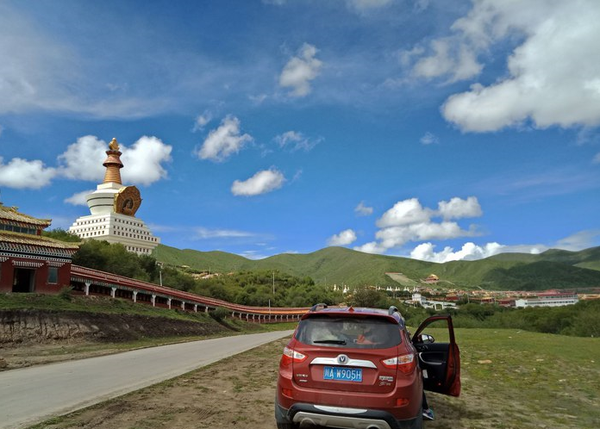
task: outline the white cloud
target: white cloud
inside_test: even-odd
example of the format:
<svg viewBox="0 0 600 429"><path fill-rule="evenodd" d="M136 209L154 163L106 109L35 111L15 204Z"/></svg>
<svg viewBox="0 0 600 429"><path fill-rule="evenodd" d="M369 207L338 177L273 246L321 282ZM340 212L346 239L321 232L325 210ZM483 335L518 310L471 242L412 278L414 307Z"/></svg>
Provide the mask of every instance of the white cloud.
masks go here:
<svg viewBox="0 0 600 429"><path fill-rule="evenodd" d="M435 252L436 245L429 242L420 244L413 249L410 254L410 258L441 263L460 260L476 260L485 258L502 253L514 253L539 254L552 248L573 251L577 251L596 246L600 243L600 229L580 231L558 241L554 244L550 246L542 244L503 245L496 242L488 243L482 246L477 245L471 242L465 243L460 250L456 251L451 247L447 246L441 252Z"/></svg>
<svg viewBox="0 0 600 429"><path fill-rule="evenodd" d="M441 263L460 260L474 260L486 258L503 252L504 246L494 242L482 246L478 246L471 242L465 243L461 250L454 252L454 249L450 247L445 247L443 251L439 252L434 251L436 246L429 242L418 245L411 253L410 258L433 262Z"/></svg>
<svg viewBox="0 0 600 429"><path fill-rule="evenodd" d="M426 132L421 138L420 140L421 144L426 145L436 144L440 142L437 136L430 132Z"/></svg>
<svg viewBox="0 0 600 429"><path fill-rule="evenodd" d="M477 198L472 196L464 200L457 197L452 198L450 201L442 201L438 203L438 214L445 219L455 219L476 217L480 217L483 213Z"/></svg>
<svg viewBox="0 0 600 429"><path fill-rule="evenodd" d="M448 38L443 39L438 39L431 42L431 49L435 52L431 56L419 59L414 65L412 72L415 76L429 79L452 74L448 82L453 82L470 78L479 74L482 69L482 65L478 64L474 53L465 46L461 46L456 44L455 40Z"/></svg>
<svg viewBox="0 0 600 429"><path fill-rule="evenodd" d="M355 232L351 228L343 231L338 234L334 234L333 236L329 238L327 242L329 246L345 246L350 244L356 241L357 237Z"/></svg>
<svg viewBox="0 0 600 429"><path fill-rule="evenodd" d="M245 258L253 260L257 260L264 259L273 255L266 255L256 250L248 250L241 252L239 255Z"/></svg>
<svg viewBox="0 0 600 429"><path fill-rule="evenodd" d="M457 20L451 27L452 35L431 41L425 56L406 55L402 58L414 61L412 72L414 76L430 79L444 76L450 82L474 78L483 68L477 57L485 58L494 47L505 49L506 43L520 41L507 59L507 73L490 85L473 84L469 91L450 96L441 108L444 118L466 132L489 132L531 121L535 128L585 126L594 127L600 125L600 46L597 42L600 37L600 3L595 0L578 0L571 2L539 0L514 1L474 0L473 7L467 15Z"/></svg>
<svg viewBox="0 0 600 429"><path fill-rule="evenodd" d="M221 229L212 229L201 227L195 228L195 234L196 238L201 239L216 239L244 238L253 237L257 235L249 232L235 230Z"/></svg>
<svg viewBox="0 0 600 429"><path fill-rule="evenodd" d="M275 141L276 141L280 148L289 148L292 152L300 150L309 151L315 147L322 139L314 139L312 140L304 136L302 133L294 131L289 131L275 137Z"/></svg>
<svg viewBox="0 0 600 429"><path fill-rule="evenodd" d="M222 120L221 124L218 128L211 131L197 154L202 159L209 159L218 162L223 161L233 154L239 152L247 142L253 141L253 138L247 134L241 134L240 127L240 123L239 119L233 116L229 115Z"/></svg>
<svg viewBox="0 0 600 429"><path fill-rule="evenodd" d="M69 204L74 205L76 205L87 206L87 202L86 197L93 192L95 191L93 190L87 190L75 194L68 198L63 201Z"/></svg>
<svg viewBox="0 0 600 429"><path fill-rule="evenodd" d="M58 157L59 163L63 164L60 170L62 175L71 179L99 182L104 178L105 168L102 164L106 157L105 153L108 148L108 143L99 139L96 136L89 135L78 138L76 142L68 146L67 150Z"/></svg>
<svg viewBox="0 0 600 429"><path fill-rule="evenodd" d="M4 186L16 189L38 189L50 184L51 180L56 176L57 172L54 168L45 167L42 161L37 160L29 161L19 158L14 158L7 164L2 163L4 158L0 157L0 186Z"/></svg>
<svg viewBox="0 0 600 429"><path fill-rule="evenodd" d="M368 216L372 214L373 214L373 208L371 207L366 206L363 201L361 201L354 210L357 215L360 216Z"/></svg>
<svg viewBox="0 0 600 429"><path fill-rule="evenodd" d="M171 156L172 146L164 144L160 139L152 136L143 136L135 142L131 148L122 147L122 160L124 165L122 176L124 183L131 183L144 185L148 185L167 177L167 173L162 164L171 161Z"/></svg>
<svg viewBox="0 0 600 429"><path fill-rule="evenodd" d="M158 97L151 99L133 97L125 91L114 91L119 89L127 88L127 84L106 83L107 75L95 76L99 69L103 69L103 65L92 62L88 54L84 59L78 55L78 49L72 47L77 41L69 41L44 30L45 25L41 25L31 18L6 2L0 2L0 58L10 58L10 61L3 61L0 67L0 113L19 113L33 111L55 111L104 117L139 117L165 109L168 103Z"/></svg>
<svg viewBox="0 0 600 429"><path fill-rule="evenodd" d="M445 240L460 237L478 235L475 229L463 230L456 222L443 222L439 223L429 222L417 223L407 225L390 227L379 230L376 234L376 237L382 246L388 249L401 246L410 241L414 241L431 240L435 239L440 240Z"/></svg>
<svg viewBox="0 0 600 429"><path fill-rule="evenodd" d="M393 0L346 0L349 7L355 9L359 11L364 11L370 9L378 8L386 6L392 3Z"/></svg>
<svg viewBox="0 0 600 429"><path fill-rule="evenodd" d="M600 153L598 153L598 155L597 153L593 159L593 163L598 164L600 164Z"/></svg>
<svg viewBox="0 0 600 429"><path fill-rule="evenodd" d="M192 131L194 132L203 130L206 125L213 119L213 115L210 111L206 110L202 114L198 115L195 121L194 126Z"/></svg>
<svg viewBox="0 0 600 429"><path fill-rule="evenodd" d="M318 50L312 45L305 43L299 51L297 56L290 59L284 68L279 78L279 84L283 87L292 89L291 95L298 97L303 97L309 94L311 91L310 81L314 80L319 74L322 66L322 62L314 57Z"/></svg>
<svg viewBox="0 0 600 429"><path fill-rule="evenodd" d="M254 104L259 105L263 103L268 97L268 95L264 94L260 94L258 95L250 95L248 96L249 100L253 102Z"/></svg>
<svg viewBox="0 0 600 429"><path fill-rule="evenodd" d="M381 217L377 222L377 226L383 228L387 227L405 225L417 223L423 223L428 222L433 213L430 209L423 208L417 198L413 198L398 202Z"/></svg>
<svg viewBox="0 0 600 429"><path fill-rule="evenodd" d="M354 247L354 251L355 250L366 253L375 254L384 254L388 249L382 246L376 242L370 242L360 246L358 246Z"/></svg>
<svg viewBox="0 0 600 429"><path fill-rule="evenodd" d="M132 147L128 148L120 143L121 159L124 165L121 173L123 182L136 184L149 185L167 176L166 170L162 167L162 163L171 161L172 147L165 144L159 139L155 137L143 136L134 143ZM102 181L106 170L102 164L106 158L106 153L109 144L95 136L88 135L78 139L76 143L71 144L63 154L58 157L59 161L63 165L60 169L60 174L70 179L91 181L98 182Z"/></svg>
<svg viewBox="0 0 600 429"><path fill-rule="evenodd" d="M588 230L580 231L567 237L557 241L557 243L553 247L565 250L576 251L582 250L587 248L596 246L600 244L600 229L593 230Z"/></svg>
<svg viewBox="0 0 600 429"><path fill-rule="evenodd" d="M0 57L11 61L3 61L0 70L0 113L19 112L32 108L39 108L44 109L64 106L72 102L72 96L68 91L70 81L76 77L77 64L73 60L72 54L59 43L54 43L51 37L42 33L35 23L19 14L7 4L0 4Z"/></svg>
<svg viewBox="0 0 600 429"><path fill-rule="evenodd" d="M253 176L245 181L235 180L231 188L232 195L241 196L254 196L270 192L275 190L281 188L286 179L281 172L273 168L272 169L259 171Z"/></svg>
<svg viewBox="0 0 600 429"><path fill-rule="evenodd" d="M463 229L458 223L449 221L451 219L477 217L482 215L481 208L476 197L469 197L465 200L454 196L450 201L442 201L438 203L438 210L423 207L417 198L412 198L397 202L392 208L388 210L377 220L376 225L380 228L375 235L376 241L354 248L358 250L370 253L384 253L390 249L400 247L411 241L442 240L479 235L476 226L472 225L467 229ZM440 223L432 220L436 218L441 218Z"/></svg>

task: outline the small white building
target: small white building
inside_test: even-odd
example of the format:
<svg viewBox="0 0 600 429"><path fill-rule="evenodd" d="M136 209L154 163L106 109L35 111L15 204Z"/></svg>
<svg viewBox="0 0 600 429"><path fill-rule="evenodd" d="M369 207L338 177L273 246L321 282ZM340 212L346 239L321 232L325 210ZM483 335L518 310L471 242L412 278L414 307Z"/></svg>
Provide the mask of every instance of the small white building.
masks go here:
<svg viewBox="0 0 600 429"><path fill-rule="evenodd" d="M117 142L114 138L110 144L107 153L108 157L103 164L107 168L103 183L98 185L96 190L86 197L91 214L77 219L69 229L70 232L84 239L104 240L110 243L122 243L128 251L142 255L150 255L160 242L159 238L154 236L142 220L134 216L142 201L139 190L134 186L123 186L121 182L120 170L123 166L120 157L121 153Z"/></svg>
<svg viewBox="0 0 600 429"><path fill-rule="evenodd" d="M413 293L411 301L406 301L404 302L410 305L419 305L425 308L432 308L436 310L441 310L449 308L457 308L456 303L444 301L438 301L428 300L423 296L419 293Z"/></svg>
<svg viewBox="0 0 600 429"><path fill-rule="evenodd" d="M519 308L534 307L556 307L568 305L572 305L576 304L579 300L577 294L555 294L551 295L541 295L537 297L533 298L523 299L519 299L515 300L515 307Z"/></svg>

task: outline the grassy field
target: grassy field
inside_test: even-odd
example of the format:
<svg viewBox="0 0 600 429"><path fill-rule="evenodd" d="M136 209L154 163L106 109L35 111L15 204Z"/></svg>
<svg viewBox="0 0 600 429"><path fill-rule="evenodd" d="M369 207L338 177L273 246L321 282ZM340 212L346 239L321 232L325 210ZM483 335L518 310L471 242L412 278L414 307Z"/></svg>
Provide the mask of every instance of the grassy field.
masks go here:
<svg viewBox="0 0 600 429"><path fill-rule="evenodd" d="M510 330L460 329L455 332L461 348L463 393L459 399L435 394L427 395L436 415L435 421L426 423L426 428L462 429L497 428L579 428L594 429L600 427L600 338L577 338ZM273 416L273 400L279 359L286 339L253 350L180 377L69 415L53 419L38 425L34 429L89 427L109 429L134 428L236 428L240 429L275 428ZM433 335L442 338L442 333L433 331Z"/></svg>
<svg viewBox="0 0 600 429"><path fill-rule="evenodd" d="M462 329L457 331L457 338L461 347L463 394L459 399L436 396L434 400L437 406L438 415L455 415L461 424L441 418L439 424L428 426L443 428L465 427L470 428L540 428L600 428L600 338L578 338L509 330Z"/></svg>

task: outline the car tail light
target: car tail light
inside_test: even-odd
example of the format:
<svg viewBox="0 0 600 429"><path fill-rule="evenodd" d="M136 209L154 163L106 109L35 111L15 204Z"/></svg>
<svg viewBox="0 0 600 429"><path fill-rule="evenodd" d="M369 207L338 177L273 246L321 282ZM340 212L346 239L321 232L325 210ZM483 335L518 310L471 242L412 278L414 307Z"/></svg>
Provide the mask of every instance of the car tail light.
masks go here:
<svg viewBox="0 0 600 429"><path fill-rule="evenodd" d="M397 369L403 373L408 374L412 373L416 366L415 354L406 354L382 360L382 364L387 368L393 369Z"/></svg>
<svg viewBox="0 0 600 429"><path fill-rule="evenodd" d="M397 398L396 402L396 406L398 407L402 407L407 406L410 402L411 401L407 398Z"/></svg>
<svg viewBox="0 0 600 429"><path fill-rule="evenodd" d="M282 357L281 362L284 365L289 365L293 362L299 363L304 361L307 357L303 354L296 351L286 346L284 348Z"/></svg>

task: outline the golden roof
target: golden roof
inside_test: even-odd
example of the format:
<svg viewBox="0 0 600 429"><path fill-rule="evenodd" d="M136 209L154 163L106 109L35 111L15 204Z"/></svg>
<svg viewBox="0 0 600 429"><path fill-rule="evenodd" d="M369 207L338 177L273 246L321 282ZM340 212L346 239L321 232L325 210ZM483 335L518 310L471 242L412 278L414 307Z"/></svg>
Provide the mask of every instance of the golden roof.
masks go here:
<svg viewBox="0 0 600 429"><path fill-rule="evenodd" d="M37 227L42 227L42 229L48 227L51 223L51 219L38 219L18 212L16 207L7 207L0 203L0 221L3 221L3 223L16 223L25 224Z"/></svg>
<svg viewBox="0 0 600 429"><path fill-rule="evenodd" d="M77 251L79 249L80 243L70 242L65 242L48 237L4 231L0 231L0 242L4 242L9 243L23 245L32 245L45 247L49 248L69 250Z"/></svg>

